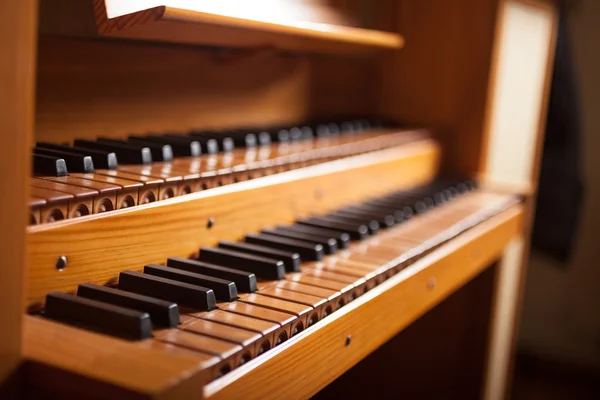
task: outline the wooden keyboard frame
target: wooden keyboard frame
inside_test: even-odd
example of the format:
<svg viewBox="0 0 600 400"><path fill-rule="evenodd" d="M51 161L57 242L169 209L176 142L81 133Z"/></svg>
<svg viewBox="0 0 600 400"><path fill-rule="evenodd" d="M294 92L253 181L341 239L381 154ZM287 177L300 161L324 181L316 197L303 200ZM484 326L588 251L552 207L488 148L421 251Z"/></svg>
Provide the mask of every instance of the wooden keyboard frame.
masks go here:
<svg viewBox="0 0 600 400"><path fill-rule="evenodd" d="M198 397L210 399L230 399L242 392L247 399L282 398L309 398L437 304L456 291L500 258L506 245L522 233L524 218L524 204L517 204L463 233L430 253L398 274L326 319L265 354L215 381L208 383L206 370L189 358L119 340L29 316L25 318L25 354L31 366L28 379L36 390L69 395L89 393L86 384L92 382L96 394L136 394L158 399L177 398L183 394L197 393ZM125 368L129 370L128 374L119 373Z"/></svg>
<svg viewBox="0 0 600 400"><path fill-rule="evenodd" d="M128 269L141 271L145 264L164 262L167 256L187 257L197 252L200 247L213 245L220 240L237 240L247 233L280 223L291 222L297 218L326 211L387 192L426 183L434 178L438 171L440 153L438 144L432 139L425 139L413 143L252 180L216 188L134 208L115 211L108 215L97 214L28 228L29 282L27 301L28 306L40 303L46 294L53 291L74 292L80 282L107 284L115 280L119 272ZM64 269L58 270L55 264L62 255L69 261Z"/></svg>

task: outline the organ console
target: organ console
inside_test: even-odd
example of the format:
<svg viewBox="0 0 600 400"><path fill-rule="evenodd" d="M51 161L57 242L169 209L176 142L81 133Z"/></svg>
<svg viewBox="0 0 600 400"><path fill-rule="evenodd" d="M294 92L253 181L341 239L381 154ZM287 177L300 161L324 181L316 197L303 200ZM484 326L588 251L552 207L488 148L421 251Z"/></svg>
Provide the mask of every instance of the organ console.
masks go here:
<svg viewBox="0 0 600 400"><path fill-rule="evenodd" d="M414 397L503 398L508 394L544 123L556 27L556 5L549 0L409 0L361 1L260 0L129 2L106 0L7 0L0 15L0 110L1 172L6 190L0 198L1 276L0 395L10 399L61 396L68 398L332 398L372 395L373 387L382 398Z"/></svg>

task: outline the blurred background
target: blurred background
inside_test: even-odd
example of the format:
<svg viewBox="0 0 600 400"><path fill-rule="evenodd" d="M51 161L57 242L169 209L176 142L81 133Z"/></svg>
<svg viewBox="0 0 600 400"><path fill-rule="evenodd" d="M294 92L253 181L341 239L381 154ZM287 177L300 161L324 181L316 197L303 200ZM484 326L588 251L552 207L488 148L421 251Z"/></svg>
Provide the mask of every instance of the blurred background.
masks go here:
<svg viewBox="0 0 600 400"><path fill-rule="evenodd" d="M579 0L568 4L568 10L565 16L567 35L571 49L571 56L576 92L576 109L578 113L579 153L577 160L583 189L580 202L572 201L562 202L554 211L570 214L568 207L579 207L579 215L566 215L577 220L573 232L571 252L563 257L557 256L552 249L533 248L529 263L519 336L518 352L513 389L514 399L531 399L600 398L600 289L600 184L600 158L598 154L600 147L600 0ZM567 96L561 99L566 109L574 105ZM561 196L554 192L544 192L542 196ZM549 198L540 198L539 202L549 202ZM562 187L566 191L572 188Z"/></svg>

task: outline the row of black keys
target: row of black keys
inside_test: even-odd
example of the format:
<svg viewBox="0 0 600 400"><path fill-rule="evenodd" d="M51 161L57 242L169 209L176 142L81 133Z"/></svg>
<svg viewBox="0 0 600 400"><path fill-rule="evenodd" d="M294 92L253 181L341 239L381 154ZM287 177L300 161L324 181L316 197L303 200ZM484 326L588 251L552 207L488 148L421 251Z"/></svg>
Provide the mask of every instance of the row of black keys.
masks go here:
<svg viewBox="0 0 600 400"><path fill-rule="evenodd" d="M242 130L222 132L193 131L186 135L169 133L163 134L131 135L126 141L107 138L100 138L94 141L76 139L73 146L41 142L37 143L33 153L33 166L34 174L48 176L66 176L68 172L91 173L95 169L116 169L119 162L123 164L148 164L154 161L170 161L176 157L194 157L203 154L215 154L219 152L229 152L238 147L252 148L258 146L268 145L272 142L287 142L348 133L358 133L374 127L382 127L382 121L354 120L340 123L331 123L281 129L271 129L262 131L252 130Z"/></svg>
<svg viewBox="0 0 600 400"><path fill-rule="evenodd" d="M239 293L253 293L257 287L257 279L272 280L283 279L286 272L300 272L301 261L319 261L326 255L348 247L351 240L361 240L376 233L380 229L390 227L408 218L414 213L423 213L431 208L449 201L463 193L473 190L477 186L471 181L451 182L443 181L407 192L401 192L341 209L323 216L304 219L292 225L263 230L260 234L248 234L243 242L220 242L218 247L201 249L197 260L182 258L168 258L166 265L146 265L143 273L130 271L121 272L117 289L91 284L80 285L76 296L62 293L50 293L46 299L45 315L50 318L128 339L141 339L151 337L153 326L174 327L180 322L178 305L201 311L209 311L215 308L217 301L235 301Z"/></svg>

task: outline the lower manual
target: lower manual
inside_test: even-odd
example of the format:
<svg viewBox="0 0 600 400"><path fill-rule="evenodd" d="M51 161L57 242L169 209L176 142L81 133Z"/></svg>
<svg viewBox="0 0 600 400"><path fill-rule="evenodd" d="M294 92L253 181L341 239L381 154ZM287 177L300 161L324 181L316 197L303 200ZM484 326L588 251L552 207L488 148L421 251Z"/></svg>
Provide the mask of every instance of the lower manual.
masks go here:
<svg viewBox="0 0 600 400"><path fill-rule="evenodd" d="M425 254L459 234L505 209L517 201L516 197L479 190L474 182L444 179L416 189L391 193L327 213L298 220L295 224L267 227L260 232L250 233L240 242L223 241L214 247L201 248L196 259L170 257L161 265L145 265L142 270L121 272L116 287L107 287L90 284L80 284L77 294L49 293L42 317L131 341L155 341L219 358L220 366L213 378L228 372L314 325L391 277Z"/></svg>

